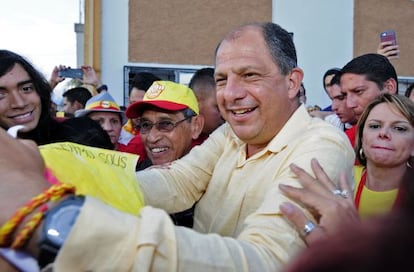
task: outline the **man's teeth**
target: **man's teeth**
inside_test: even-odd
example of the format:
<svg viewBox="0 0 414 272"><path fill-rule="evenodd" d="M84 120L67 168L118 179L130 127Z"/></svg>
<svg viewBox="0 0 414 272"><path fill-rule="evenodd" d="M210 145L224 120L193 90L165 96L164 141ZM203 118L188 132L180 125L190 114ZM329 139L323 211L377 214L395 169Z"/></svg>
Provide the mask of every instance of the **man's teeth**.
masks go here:
<svg viewBox="0 0 414 272"><path fill-rule="evenodd" d="M245 109L243 110L234 110L233 113L238 114L242 114L252 111L251 109Z"/></svg>
<svg viewBox="0 0 414 272"><path fill-rule="evenodd" d="M167 150L167 148L163 148L159 147L160 148L153 148L152 147L151 152L155 153L159 153Z"/></svg>

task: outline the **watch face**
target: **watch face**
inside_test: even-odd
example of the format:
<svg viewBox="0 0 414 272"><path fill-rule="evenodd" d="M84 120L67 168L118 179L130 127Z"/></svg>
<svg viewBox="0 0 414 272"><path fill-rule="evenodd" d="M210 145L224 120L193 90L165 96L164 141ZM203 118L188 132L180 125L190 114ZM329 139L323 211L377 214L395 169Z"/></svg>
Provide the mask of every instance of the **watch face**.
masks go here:
<svg viewBox="0 0 414 272"><path fill-rule="evenodd" d="M80 211L80 207L72 205L73 206L66 206L62 207L55 212L51 217L48 225L47 232L48 237L50 242L56 245L61 246L66 239Z"/></svg>

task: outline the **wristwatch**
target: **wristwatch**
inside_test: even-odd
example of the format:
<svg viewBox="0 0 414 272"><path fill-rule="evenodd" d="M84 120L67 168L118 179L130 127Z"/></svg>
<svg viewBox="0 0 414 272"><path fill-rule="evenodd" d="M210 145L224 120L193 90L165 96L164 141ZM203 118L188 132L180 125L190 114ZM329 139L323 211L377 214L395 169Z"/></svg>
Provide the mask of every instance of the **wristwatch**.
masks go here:
<svg viewBox="0 0 414 272"><path fill-rule="evenodd" d="M52 262L53 262L59 250L65 241L75 222L84 202L84 196L79 196L71 195L55 206L46 213L38 244L40 252L38 259L39 266L43 267Z"/></svg>

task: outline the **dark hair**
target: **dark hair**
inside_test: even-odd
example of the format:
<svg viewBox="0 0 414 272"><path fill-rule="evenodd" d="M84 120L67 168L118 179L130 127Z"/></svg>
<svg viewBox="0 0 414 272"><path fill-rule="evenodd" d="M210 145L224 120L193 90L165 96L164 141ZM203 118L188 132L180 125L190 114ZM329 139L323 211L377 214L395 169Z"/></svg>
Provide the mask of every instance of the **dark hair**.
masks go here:
<svg viewBox="0 0 414 272"><path fill-rule="evenodd" d="M370 53L365 55L359 56L353 59L345 65L342 69L342 75L346 73L350 73L360 75L364 75L368 81L371 81L377 84L378 87L381 91L384 87L384 83L388 80L393 78L396 82L396 90L398 94L398 78L395 69L388 59L388 58L382 55Z"/></svg>
<svg viewBox="0 0 414 272"><path fill-rule="evenodd" d="M410 84L407 88L404 95L407 97L410 97L411 94L413 89L414 89L414 82Z"/></svg>
<svg viewBox="0 0 414 272"><path fill-rule="evenodd" d="M194 93L199 100L203 100L209 97L211 97L211 95L215 95L214 91L216 86L214 76L214 69L209 67L205 67L207 68L202 68L196 71L192 77L191 78L188 86L194 91Z"/></svg>
<svg viewBox="0 0 414 272"><path fill-rule="evenodd" d="M269 22L264 23L253 23L242 26L230 32L217 46L215 51L215 55L217 55L217 52L222 42L226 40L230 40L236 38L240 35L240 32L250 27L259 27L262 31L263 37L271 55L274 63L278 66L282 75L287 75L293 68L297 67L297 56L296 51L291 34L277 24Z"/></svg>
<svg viewBox="0 0 414 272"><path fill-rule="evenodd" d="M367 160L365 156L361 150L362 146L363 130L368 116L372 109L376 107L378 104L385 103L392 105L397 109L400 114L406 118L413 127L414 125L414 104L411 100L404 96L395 94L383 93L378 97L371 102L366 108L359 119L357 124L357 128L355 144L355 151L356 157L358 161L361 165L366 166Z"/></svg>
<svg viewBox="0 0 414 272"><path fill-rule="evenodd" d="M62 94L63 97L67 97L66 98L69 102L73 103L76 101L77 101L85 107L86 103L92 96L91 92L87 89L83 87L77 87L69 89Z"/></svg>
<svg viewBox="0 0 414 272"><path fill-rule="evenodd" d="M80 117L75 117L67 119L59 123L59 128L54 135L53 142L63 142L67 141L89 146L113 150L114 147L108 134L101 126L99 123L93 120L87 116L82 116Z"/></svg>
<svg viewBox="0 0 414 272"><path fill-rule="evenodd" d="M333 67L335 68L331 68L326 71L323 76L322 81L323 86L326 91L325 85L325 81L326 77L331 76L329 75L333 75L335 76L341 73L341 69L339 68ZM332 79L330 83L332 86Z"/></svg>
<svg viewBox="0 0 414 272"><path fill-rule="evenodd" d="M304 96L306 96L306 89L303 82L301 82L301 86L298 93L297 92L297 97ZM303 91L300 90L302 89Z"/></svg>
<svg viewBox="0 0 414 272"><path fill-rule="evenodd" d="M36 143L41 144L47 143L56 121L52 117L50 114L51 103L51 99L50 95L52 90L48 82L42 74L27 60L23 57L9 50L0 50L0 77L3 76L13 68L15 64L19 64L28 74L31 79L36 92L39 96L41 101L41 114L36 128L31 131L23 133L19 133L19 137L34 140Z"/></svg>
<svg viewBox="0 0 414 272"><path fill-rule="evenodd" d="M132 88L136 88L140 90L147 91L154 81L162 80L159 77L149 72L138 72L134 77L131 83L131 85L129 91L129 95L130 95Z"/></svg>
<svg viewBox="0 0 414 272"><path fill-rule="evenodd" d="M189 88L193 89L196 84L209 84L213 86L215 86L214 75L214 69L210 67L205 67L207 68L202 68L197 70L193 75L190 80L189 85L188 83Z"/></svg>

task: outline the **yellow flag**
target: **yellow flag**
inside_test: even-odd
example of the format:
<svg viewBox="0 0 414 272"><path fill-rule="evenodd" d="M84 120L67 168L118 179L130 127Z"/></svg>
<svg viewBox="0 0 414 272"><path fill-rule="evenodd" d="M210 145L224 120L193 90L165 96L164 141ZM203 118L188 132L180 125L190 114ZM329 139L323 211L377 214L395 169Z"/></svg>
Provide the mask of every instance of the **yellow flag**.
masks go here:
<svg viewBox="0 0 414 272"><path fill-rule="evenodd" d="M69 142L56 143L39 146L40 151L45 161L46 166L60 182L74 185L76 188L76 194L89 195L99 199L108 204L123 211L136 215L144 205L143 196L135 175L135 167L138 160L138 155L87 146Z"/></svg>

